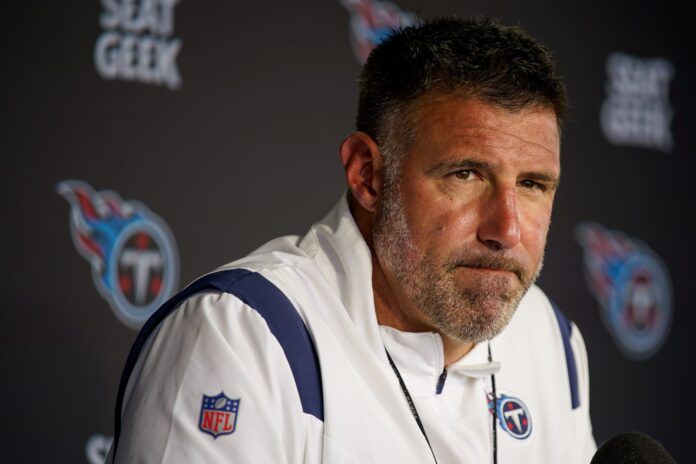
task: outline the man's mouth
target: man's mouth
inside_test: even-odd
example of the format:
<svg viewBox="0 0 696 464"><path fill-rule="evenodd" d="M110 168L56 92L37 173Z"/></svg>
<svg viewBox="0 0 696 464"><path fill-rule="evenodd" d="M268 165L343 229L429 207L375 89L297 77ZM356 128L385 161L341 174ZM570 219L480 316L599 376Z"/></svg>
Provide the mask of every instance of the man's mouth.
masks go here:
<svg viewBox="0 0 696 464"><path fill-rule="evenodd" d="M522 282L521 272L516 269L511 269L510 267L500 266L495 266L491 267L487 266L482 266L470 265L462 263L457 265L456 267L462 268L478 273L492 275L504 276L508 276L512 275L516 276L519 281Z"/></svg>

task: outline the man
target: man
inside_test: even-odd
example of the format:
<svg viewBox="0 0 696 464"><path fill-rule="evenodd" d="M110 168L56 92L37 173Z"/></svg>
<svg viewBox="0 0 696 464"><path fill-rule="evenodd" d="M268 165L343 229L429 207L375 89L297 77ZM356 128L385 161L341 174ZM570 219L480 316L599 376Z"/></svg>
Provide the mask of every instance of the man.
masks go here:
<svg viewBox="0 0 696 464"><path fill-rule="evenodd" d="M437 20L396 33L373 51L361 75L357 128L339 148L349 189L335 208L303 237L277 238L250 255L196 281L164 307L146 324L127 362L117 407L116 439L110 455L116 462L403 463L587 463L595 448L589 417L587 361L581 335L533 284L541 268L554 195L559 181L559 124L565 112L566 96L547 52L523 32L488 21Z"/></svg>

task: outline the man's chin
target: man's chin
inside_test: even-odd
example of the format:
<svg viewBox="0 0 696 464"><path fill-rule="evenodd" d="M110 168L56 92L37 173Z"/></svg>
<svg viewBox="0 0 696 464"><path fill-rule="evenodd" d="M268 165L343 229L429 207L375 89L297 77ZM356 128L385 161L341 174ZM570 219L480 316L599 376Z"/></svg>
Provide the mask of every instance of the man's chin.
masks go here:
<svg viewBox="0 0 696 464"><path fill-rule="evenodd" d="M439 328L448 335L465 342L481 342L492 339L504 330L512 318L517 308L520 298L516 295L492 296L488 294L479 294L469 299L465 313L461 313L458 317L451 318Z"/></svg>

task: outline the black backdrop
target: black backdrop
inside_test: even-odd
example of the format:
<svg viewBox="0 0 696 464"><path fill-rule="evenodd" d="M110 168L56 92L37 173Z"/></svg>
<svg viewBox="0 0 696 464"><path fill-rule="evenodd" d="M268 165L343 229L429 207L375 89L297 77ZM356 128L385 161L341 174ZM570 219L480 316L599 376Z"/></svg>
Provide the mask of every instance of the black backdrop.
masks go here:
<svg viewBox="0 0 696 464"><path fill-rule="evenodd" d="M352 49L350 10L338 0L230 2L197 0L168 1L87 0L76 2L11 2L3 6L0 138L2 206L2 385L3 460L97 462L113 432L113 411L117 384L126 354L137 332L121 322L93 279L92 265L77 250L71 232L71 204L55 190L60 181L79 179L93 188L91 201L100 203L96 192L113 191L126 202L139 201L169 226L179 254L179 286L281 234L301 233L331 207L344 188L336 147L353 126L360 64ZM524 27L554 50L560 72L566 79L572 102L571 118L563 133L563 181L557 200L541 285L584 333L590 361L592 416L598 443L623 430L640 430L657 437L681 462L688 462L689 392L694 385L690 265L695 256L689 237L693 220L694 89L693 33L690 11L677 9L677 2L615 1L606 2L427 1L399 0L398 7L422 17L487 15ZM110 29L99 21L111 5L131 5L175 14L169 31L164 20L154 32L131 26L114 28L118 35L131 27L132 42L150 51L150 35L163 43L163 75L137 78L101 76L94 62L97 40ZM615 276L603 289L587 283L595 277L602 282L601 267L589 272L584 259L602 255L585 254L578 238L579 226L590 222L620 242L624 251L613 263L645 263L641 291ZM642 336L647 345L639 353L629 351L605 315L631 298L651 311ZM620 70L606 68L612 55L624 64Z"/></svg>

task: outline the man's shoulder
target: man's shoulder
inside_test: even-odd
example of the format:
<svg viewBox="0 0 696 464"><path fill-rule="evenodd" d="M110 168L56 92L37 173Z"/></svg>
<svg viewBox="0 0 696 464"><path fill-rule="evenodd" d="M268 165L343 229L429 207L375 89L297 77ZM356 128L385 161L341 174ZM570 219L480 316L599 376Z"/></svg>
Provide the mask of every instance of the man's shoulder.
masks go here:
<svg viewBox="0 0 696 464"><path fill-rule="evenodd" d="M532 285L528 290L521 300L510 322L503 333L514 331L521 330L531 324L535 325L542 321L548 320L553 312L550 300L543 290L536 285Z"/></svg>
<svg viewBox="0 0 696 464"><path fill-rule="evenodd" d="M308 238L294 235L289 235L276 238L270 241L243 257L223 265L212 271L210 274L237 268L243 268L255 272L260 272L288 266L294 266L301 262L312 258L312 253L305 244Z"/></svg>
<svg viewBox="0 0 696 464"><path fill-rule="evenodd" d="M570 341L573 336L581 336L575 326L538 286L533 285L521 301L515 314L506 328L496 339L499 349L506 353L511 357L520 360L525 359L525 365L529 366L530 360L534 359L540 363L539 368L559 363L565 365L567 356L572 354L570 348Z"/></svg>
<svg viewBox="0 0 696 464"><path fill-rule="evenodd" d="M578 328L552 301L540 288L535 285L530 288L521 302L515 315L508 326L499 337L498 342L499 350L511 364L518 375L531 374L534 379L548 378L554 384L567 386L569 394L571 410L575 410L581 403L581 384L587 384L586 376L587 366L584 342ZM545 372L565 372L566 376L551 375L549 376L541 375Z"/></svg>
<svg viewBox="0 0 696 464"><path fill-rule="evenodd" d="M573 325L572 322L560 308L551 300L543 290L536 285L532 285L521 301L516 312L509 325L510 329L515 330L528 331L533 327L535 336L540 335L546 328L550 333L555 334L559 331L572 330Z"/></svg>
<svg viewBox="0 0 696 464"><path fill-rule="evenodd" d="M175 313L185 308L189 316L185 319L190 322L202 318L209 318L212 311L217 313L216 318L229 319L248 318L265 320L272 333L274 327L286 327L290 325L302 325L302 320L293 302L295 298L292 288L288 289L280 276L294 272L299 266L290 260L276 256L258 256L251 259L230 263L200 277L193 281L161 307L148 322L149 325L157 325Z"/></svg>

